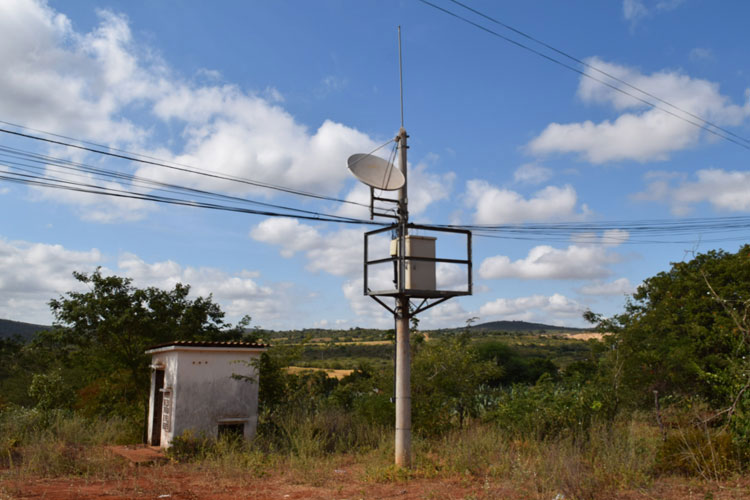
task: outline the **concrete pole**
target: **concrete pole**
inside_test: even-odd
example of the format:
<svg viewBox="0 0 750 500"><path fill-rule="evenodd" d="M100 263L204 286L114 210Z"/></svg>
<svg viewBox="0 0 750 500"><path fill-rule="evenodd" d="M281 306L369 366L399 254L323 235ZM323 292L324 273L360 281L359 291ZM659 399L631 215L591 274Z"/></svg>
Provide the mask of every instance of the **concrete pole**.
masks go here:
<svg viewBox="0 0 750 500"><path fill-rule="evenodd" d="M396 391L395 453L395 465L407 468L411 467L411 401L410 378L410 343L409 332L410 322L409 299L404 293L400 293L397 298L396 311ZM405 182L399 193L399 256L403 257L406 253L406 236L408 232L408 211L407 182ZM400 166L405 179L407 179L407 135L405 130L402 126L399 132ZM399 261L399 290L404 289L406 282L406 276L405 261L402 257Z"/></svg>

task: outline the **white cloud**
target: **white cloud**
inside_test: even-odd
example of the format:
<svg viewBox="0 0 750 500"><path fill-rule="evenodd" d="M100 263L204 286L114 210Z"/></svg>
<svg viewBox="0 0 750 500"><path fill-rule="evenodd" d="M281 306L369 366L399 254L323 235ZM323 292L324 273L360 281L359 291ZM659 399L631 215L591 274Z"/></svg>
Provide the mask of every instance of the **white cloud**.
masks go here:
<svg viewBox="0 0 750 500"><path fill-rule="evenodd" d="M580 316L585 309L580 303L557 293L550 296L536 295L511 299L500 298L482 305L479 310L479 314L485 321L489 321L492 316L508 320L536 321L569 319Z"/></svg>
<svg viewBox="0 0 750 500"><path fill-rule="evenodd" d="M474 207L474 222L480 224L496 224L556 220L567 220L580 219L588 213L588 208L584 205L580 208L581 212L576 212L577 200L577 195L573 187L569 185L562 187L549 186L535 193L532 197L527 199L515 191L495 187L484 181L475 179L467 182L467 190L466 197L467 203Z"/></svg>
<svg viewBox="0 0 750 500"><path fill-rule="evenodd" d="M244 271L234 274L230 274L217 268L184 266L170 260L161 262L147 263L134 254L123 254L118 261L119 272L133 279L134 285L141 287L153 286L164 289L171 289L178 283L189 284L191 288L191 295L205 297L212 295L214 300L219 303L230 318L240 318L246 314L263 323L281 318L286 313L285 298L285 285L265 286L257 283L258 272Z"/></svg>
<svg viewBox="0 0 750 500"><path fill-rule="evenodd" d="M363 278L356 278L358 279L348 280L342 286L342 290L349 304L357 319L361 321L366 321L368 325L375 325L379 328L393 328L394 322L392 314L370 297L363 294ZM389 305L393 306L391 299L384 300L391 303Z"/></svg>
<svg viewBox="0 0 750 500"><path fill-rule="evenodd" d="M684 174L664 172L650 172L646 177L648 184L646 190L633 196L636 200L657 201L669 204L673 213L682 216L688 214L697 203L709 203L716 211L725 212L745 212L750 211L750 172L744 171L730 171L719 169L705 169L695 172L693 181Z"/></svg>
<svg viewBox="0 0 750 500"><path fill-rule="evenodd" d="M290 257L297 252L304 252L308 262L306 269L312 272L322 271L337 276L354 276L362 272L364 245L363 233L361 229L346 229L324 233L295 219L266 219L251 230L250 235L254 240L280 246L282 256ZM388 257L389 241L386 237L377 236L371 238L370 254L373 259L375 255Z"/></svg>
<svg viewBox="0 0 750 500"><path fill-rule="evenodd" d="M20 122L33 127L112 142L137 140L143 137L142 133L126 119L114 114L126 103L144 97L143 71L136 61L130 32L125 19L105 11L100 12L101 24L89 34L81 34L74 31L68 18L41 3L17 0L10 0L0 3L0 30L5 36L0 52L4 70L0 74L0 109L9 120Z"/></svg>
<svg viewBox="0 0 750 500"><path fill-rule="evenodd" d="M350 153L371 150L376 143L367 135L345 125L328 120L313 129L306 127L278 105L284 98L274 89L247 91L235 86L216 83L214 78L185 79L175 74L151 49L135 41L126 18L108 11L99 11L99 24L89 33L76 32L67 17L41 2L10 0L0 3L0 31L5 39L0 49L3 70L0 74L0 113L5 119L48 131L81 137L177 162L211 169L221 174L328 194L337 193L349 177L343 164ZM270 192L253 186L203 177L153 166L144 166L137 170L138 175L162 181L237 194L260 193L270 196ZM97 205L112 202L111 198L102 199L95 207L89 196L69 194L59 200L78 204L89 219L109 221L135 212L120 205L109 211ZM173 135L165 140L160 131L173 131ZM203 69L201 75L218 76L209 69ZM151 122L135 124L134 115ZM169 150L159 144L171 144Z"/></svg>
<svg viewBox="0 0 750 500"><path fill-rule="evenodd" d="M530 279L593 279L607 276L612 273L607 266L618 261L620 256L607 252L602 246L586 246L572 245L565 249L558 249L545 245L541 245L531 249L526 258L512 261L506 256L500 255L485 259L480 266L479 275L485 279L503 279L507 278Z"/></svg>
<svg viewBox="0 0 750 500"><path fill-rule="evenodd" d="M10 241L0 238L0 317L44 324L51 324L51 316L47 302L68 291L82 291L83 287L72 275L73 271L92 271L102 261L103 255L96 249L81 251L69 250L59 245L26 242L22 241Z"/></svg>
<svg viewBox="0 0 750 500"><path fill-rule="evenodd" d="M314 227L300 223L298 219L280 218L269 218L260 223L251 230L250 234L253 239L266 243L278 245L282 246L281 253L283 257L290 258L297 252L302 251L311 250L319 246L323 243L323 236Z"/></svg>
<svg viewBox="0 0 750 500"><path fill-rule="evenodd" d="M53 319L47 302L70 291L84 291L88 288L73 277L73 271L90 273L105 262L105 256L97 249L82 251L67 249L60 245L5 240L0 238L0 317L49 325ZM115 274L133 279L133 284L140 288L152 286L170 290L176 283L191 284L191 296L212 296L227 314L228 321L236 321L246 314L252 315L255 323L289 323L290 316L301 313L301 308L290 312L286 306L292 297L299 292L287 284L260 285L257 280L260 275L255 271L243 270L231 274L216 268L183 266L174 261L146 262L134 254L124 253L118 260L118 266L115 270L102 267L102 273L106 275Z"/></svg>
<svg viewBox="0 0 750 500"><path fill-rule="evenodd" d="M622 114L613 121L608 120L598 123L590 121L566 124L552 123L537 137L530 142L528 147L531 152L538 155L554 153L576 153L589 162L597 164L617 161L632 160L642 162L668 159L670 153L696 146L702 136L700 129L686 122L659 110L648 107L642 102L614 90L588 78L581 77L577 94L584 102L609 105ZM722 126L735 126L741 124L750 114L750 100L741 106L732 104L729 98L721 94L717 83L690 77L675 71L661 71L646 76L635 69L606 62L596 58L589 58L588 63L633 85L670 102L680 108ZM669 110L692 121L696 121L682 112L671 109ZM624 88L628 93L637 94L633 89ZM654 101L649 96L642 96L646 101ZM601 78L597 72L592 75Z"/></svg>
<svg viewBox="0 0 750 500"><path fill-rule="evenodd" d="M612 247L614 246L618 246L628 241L629 237L629 232L624 230L618 229L614 229L612 230L607 230L603 232L601 239L603 245Z"/></svg>
<svg viewBox="0 0 750 500"><path fill-rule="evenodd" d="M427 171L427 165L424 163L418 163L414 169L409 171L409 213L418 216L424 214L427 209L431 204L441 200L447 199L450 195L455 178L455 174L452 171L444 174L434 174Z"/></svg>
<svg viewBox="0 0 750 500"><path fill-rule="evenodd" d="M438 263L436 267L436 282L437 288L441 290L464 291L468 289L468 276L466 266L448 263Z"/></svg>
<svg viewBox="0 0 750 500"><path fill-rule="evenodd" d="M551 169L532 163L521 165L514 173L514 180L519 183L536 184L540 184L548 180L552 177L553 173Z"/></svg>
<svg viewBox="0 0 750 500"><path fill-rule="evenodd" d="M465 310L458 299L453 299L438 305L424 313L420 318L420 329L429 328L450 328L464 326L467 319L475 316L474 313Z"/></svg>
<svg viewBox="0 0 750 500"><path fill-rule="evenodd" d="M633 294L636 288L627 278L620 278L611 282L604 282L597 280L596 282L583 286L577 291L583 295L604 296L620 295Z"/></svg>

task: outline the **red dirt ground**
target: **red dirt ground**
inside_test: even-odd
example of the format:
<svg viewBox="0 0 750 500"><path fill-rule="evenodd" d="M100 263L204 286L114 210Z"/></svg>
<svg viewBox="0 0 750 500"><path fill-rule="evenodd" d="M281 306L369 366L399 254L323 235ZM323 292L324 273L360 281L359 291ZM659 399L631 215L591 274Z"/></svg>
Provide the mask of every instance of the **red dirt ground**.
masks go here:
<svg viewBox="0 0 750 500"><path fill-rule="evenodd" d="M230 500L240 499L269 500L393 499L397 500L442 499L573 500L574 496L535 491L532 484L509 484L495 478L464 477L413 479L407 481L375 482L365 480L361 464L350 463L342 469L317 472L305 478L283 470L275 470L261 477L250 474L233 476L197 465L165 463L156 450L142 447L110 447L111 452L124 458L122 468L106 480L82 477L46 478L31 476L15 471L0 470L0 500L42 499L49 500L89 500L100 499L113 500L138 499L193 500L197 499ZM589 492L587 496L592 500L750 500L750 476L737 480L720 483L674 478L661 479L644 489L620 491L616 493Z"/></svg>
<svg viewBox="0 0 750 500"><path fill-rule="evenodd" d="M329 481L323 486L294 484L282 477L222 479L217 480L208 476L180 471L179 467L168 466L165 470L158 468L141 468L134 470L132 475L114 480L95 480L80 478L50 479L30 478L0 482L0 499L90 500L97 499L157 499L180 500L210 499L221 500L248 499L260 500L339 499L396 499L400 500L433 499L543 499L554 500L555 495L524 491L482 480L444 479L424 479L382 484L365 483L347 478ZM645 491L625 491L605 497L615 500L640 500L653 499L676 500L737 500L750 498L750 484L698 484L692 485L687 481L670 481L659 482Z"/></svg>

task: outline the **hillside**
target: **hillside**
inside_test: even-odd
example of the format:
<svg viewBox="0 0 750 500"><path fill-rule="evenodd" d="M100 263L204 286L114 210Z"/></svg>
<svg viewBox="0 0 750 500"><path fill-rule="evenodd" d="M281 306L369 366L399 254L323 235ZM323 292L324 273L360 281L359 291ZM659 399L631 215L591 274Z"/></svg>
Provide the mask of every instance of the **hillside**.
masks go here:
<svg viewBox="0 0 750 500"><path fill-rule="evenodd" d="M538 332L536 333L549 332L578 333L588 331L587 329L556 326L522 321L494 321L470 326L471 330L486 331L519 332Z"/></svg>
<svg viewBox="0 0 750 500"><path fill-rule="evenodd" d="M22 339L27 340L31 339L37 332L51 328L51 326L40 325L21 322L3 319L0 319L0 339L5 338L9 338L15 336L20 336Z"/></svg>

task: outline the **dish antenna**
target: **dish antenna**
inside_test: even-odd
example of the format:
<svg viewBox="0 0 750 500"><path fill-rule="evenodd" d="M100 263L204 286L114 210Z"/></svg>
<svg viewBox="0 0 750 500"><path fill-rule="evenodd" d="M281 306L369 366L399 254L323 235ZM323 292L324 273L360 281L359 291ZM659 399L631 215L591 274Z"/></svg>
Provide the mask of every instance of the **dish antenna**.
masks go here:
<svg viewBox="0 0 750 500"><path fill-rule="evenodd" d="M388 191L392 191L397 190L403 187L405 183L405 178L401 171L391 163L379 157L368 154L353 154L347 160L348 168L357 179L367 185L373 188Z"/></svg>

